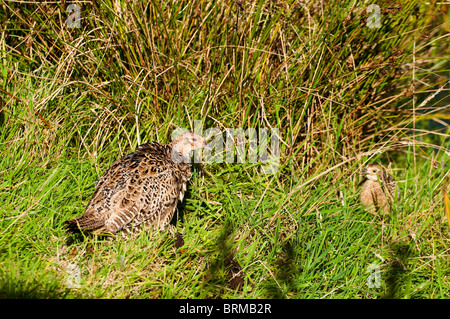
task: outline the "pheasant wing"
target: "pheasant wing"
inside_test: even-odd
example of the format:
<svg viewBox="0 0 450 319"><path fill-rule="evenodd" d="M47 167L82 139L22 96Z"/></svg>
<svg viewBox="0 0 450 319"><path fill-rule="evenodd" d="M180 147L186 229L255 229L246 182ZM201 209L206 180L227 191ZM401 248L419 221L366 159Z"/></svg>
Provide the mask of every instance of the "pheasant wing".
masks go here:
<svg viewBox="0 0 450 319"><path fill-rule="evenodd" d="M131 222L139 213L142 207L143 194L154 190L146 189L146 185L151 184L151 181L168 169L168 163L164 159L164 146L157 143L151 143L139 146L136 151L125 156L113 163L101 177L96 185L96 189L92 197L87 206L84 214L76 218L65 222L69 232L73 232L77 230L88 230L97 233L115 233Z"/></svg>
<svg viewBox="0 0 450 319"><path fill-rule="evenodd" d="M127 225L124 229L125 233L132 232L140 232L143 226L148 226L155 225L162 229L166 227L172 218L176 208L177 201L183 197L184 191L186 189L185 182L179 173L169 169L153 177L144 187L144 191L141 197L136 201L137 205L136 209L137 212L132 222Z"/></svg>

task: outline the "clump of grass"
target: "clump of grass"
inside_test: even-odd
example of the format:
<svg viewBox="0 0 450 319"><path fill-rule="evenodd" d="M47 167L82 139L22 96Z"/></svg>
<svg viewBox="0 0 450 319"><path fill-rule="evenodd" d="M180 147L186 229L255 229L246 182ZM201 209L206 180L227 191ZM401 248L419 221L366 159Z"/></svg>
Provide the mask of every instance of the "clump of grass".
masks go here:
<svg viewBox="0 0 450 319"><path fill-rule="evenodd" d="M0 87L2 94L0 109L0 197L3 204L0 213L0 296L5 297L69 298L399 298L447 298L449 236L442 196L447 186L450 129L444 115L448 109L448 58L445 7L411 1L380 1L382 23L380 28L368 28L366 7L349 2L332 1L303 3L296 1L211 2L174 1L154 4L143 1L105 1L98 5L80 4L81 28L69 28L67 6L60 4L2 2L0 49ZM168 143L172 130L177 126L193 129L193 120L201 120L204 128L279 128L281 140L280 167L274 175L261 174L260 165L249 163L217 163L195 168L185 203L181 204L175 222L185 244L179 247L169 233L148 232L132 242L106 243L93 237L75 241L65 235L61 222L81 213L90 197L97 179L115 159L150 139ZM358 200L359 169L368 161L391 163L404 199L389 216L371 216L364 211ZM374 263L381 269L381 282L379 287L367 287L368 267ZM67 287L68 265L80 266L80 288Z"/></svg>

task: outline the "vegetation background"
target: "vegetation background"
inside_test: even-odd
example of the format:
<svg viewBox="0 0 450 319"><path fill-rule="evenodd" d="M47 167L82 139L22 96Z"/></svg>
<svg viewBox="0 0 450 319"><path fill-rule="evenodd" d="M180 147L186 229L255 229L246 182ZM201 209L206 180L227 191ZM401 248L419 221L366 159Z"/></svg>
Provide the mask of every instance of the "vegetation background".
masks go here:
<svg viewBox="0 0 450 319"><path fill-rule="evenodd" d="M435 1L400 0L354 1L323 0L235 1L171 1L117 0L54 2L3 0L0 5L0 298L57 298L450 298L450 261L449 211L444 208L444 193L449 191L450 126L449 97L449 6ZM66 235L61 223L82 213L100 176L114 160L148 141L170 142L170 133L177 127L192 129L194 120L201 120L205 128L279 128L281 153L279 170L274 174L262 174L258 163L217 163L195 167L189 190L173 222L183 238L164 232L148 232L134 241L107 242L93 237L80 238ZM373 216L358 202L359 173L368 162L378 162L389 168L399 182L403 200L390 214ZM381 27L371 28L373 13L366 10L372 2L380 7ZM77 3L80 12L72 10Z"/></svg>

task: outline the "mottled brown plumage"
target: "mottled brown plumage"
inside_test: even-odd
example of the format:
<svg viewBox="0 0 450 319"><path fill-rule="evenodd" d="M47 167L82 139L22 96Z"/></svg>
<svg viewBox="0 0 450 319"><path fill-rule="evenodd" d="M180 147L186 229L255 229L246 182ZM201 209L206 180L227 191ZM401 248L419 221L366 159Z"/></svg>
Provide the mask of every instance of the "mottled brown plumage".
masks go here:
<svg viewBox="0 0 450 319"><path fill-rule="evenodd" d="M141 145L133 152L119 159L111 165L98 181L95 191L87 206L84 214L71 220L66 221L66 227L69 232L75 232L81 230L101 234L114 234L121 233L125 235L132 233L139 233L143 227L157 226L162 229L166 228L173 216L176 209L177 201L183 199L187 181L191 178L190 163L191 150L208 147L203 137L196 133L184 133L170 144L164 145L154 142Z"/></svg>
<svg viewBox="0 0 450 319"><path fill-rule="evenodd" d="M363 183L360 198L363 205L370 207L370 212L375 214L376 210L380 209L385 212L389 212L389 205L392 204L395 197L399 198L398 186L394 178L390 175L383 171L381 167L377 164L370 164L361 172L366 176L366 181Z"/></svg>

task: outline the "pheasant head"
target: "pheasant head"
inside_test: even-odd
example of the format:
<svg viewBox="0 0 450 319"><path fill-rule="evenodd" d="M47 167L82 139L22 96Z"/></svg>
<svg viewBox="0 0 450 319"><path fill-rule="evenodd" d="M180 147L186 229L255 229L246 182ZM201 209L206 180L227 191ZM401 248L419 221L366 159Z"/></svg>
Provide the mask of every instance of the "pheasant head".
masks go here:
<svg viewBox="0 0 450 319"><path fill-rule="evenodd" d="M178 136L175 140L170 143L172 147L173 151L172 155L172 159L177 162L180 162L180 155L182 162L190 162L191 152L195 150L203 148L212 149L206 142L203 136L197 133L193 132L188 132Z"/></svg>
<svg viewBox="0 0 450 319"><path fill-rule="evenodd" d="M378 164L368 164L366 168L361 172L368 180L374 181L378 181L378 177L381 176L382 173L381 168Z"/></svg>

